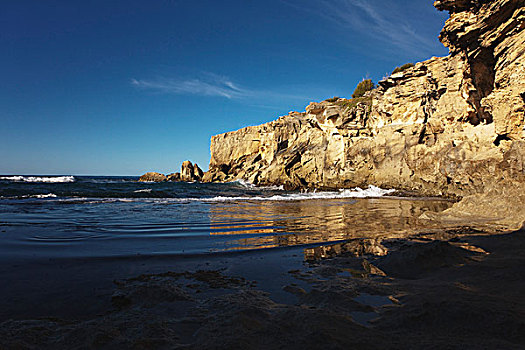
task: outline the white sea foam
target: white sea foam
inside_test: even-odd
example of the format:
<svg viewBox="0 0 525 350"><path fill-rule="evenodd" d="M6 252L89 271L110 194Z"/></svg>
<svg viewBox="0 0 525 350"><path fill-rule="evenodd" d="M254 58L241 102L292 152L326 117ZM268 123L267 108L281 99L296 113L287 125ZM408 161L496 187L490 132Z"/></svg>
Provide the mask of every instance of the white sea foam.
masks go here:
<svg viewBox="0 0 525 350"><path fill-rule="evenodd" d="M330 192L311 192L276 195L268 197L259 196L249 197L235 197L219 196L211 198L191 199L195 201L212 202L239 201L298 201L303 200L326 199L364 198L369 198L380 197L395 192L395 190L387 190L374 186L369 186L368 189L355 188L353 189L346 189Z"/></svg>
<svg viewBox="0 0 525 350"><path fill-rule="evenodd" d="M114 203L123 202L128 203L135 202L139 202L139 200L135 198L98 198L76 197L69 197L71 198L58 199L58 201L62 203L77 204L93 204Z"/></svg>
<svg viewBox="0 0 525 350"><path fill-rule="evenodd" d="M0 177L0 180L5 180L17 182L30 182L53 183L61 183L74 182L75 180L74 176L69 176L47 177L36 177L28 176L30 177L20 176L8 176L6 177Z"/></svg>
<svg viewBox="0 0 525 350"><path fill-rule="evenodd" d="M18 196L0 196L0 199L6 199L15 200L33 198L41 199L50 198L55 198L59 197L57 195L52 193L48 193L48 194L26 195Z"/></svg>
<svg viewBox="0 0 525 350"><path fill-rule="evenodd" d="M257 186L247 181L242 179L238 179L230 182L232 184L236 184L241 186L242 187L246 188L251 189L256 187Z"/></svg>
<svg viewBox="0 0 525 350"><path fill-rule="evenodd" d="M135 180L129 179L86 179L85 181L93 183L101 184L114 183L125 183L136 182Z"/></svg>
<svg viewBox="0 0 525 350"><path fill-rule="evenodd" d="M0 180L17 181L23 181L24 177L22 176L11 176L9 177L0 177Z"/></svg>
<svg viewBox="0 0 525 350"><path fill-rule="evenodd" d="M140 190L135 190L134 193L148 193L152 191L152 189L138 189Z"/></svg>
<svg viewBox="0 0 525 350"><path fill-rule="evenodd" d="M70 202L101 203L131 202L146 202L166 204L173 203L204 202L212 203L217 202L257 201L292 201L319 200L361 198L378 198L392 193L396 191L392 189L382 189L372 185L365 189L358 188L350 189L344 189L337 191L326 191L328 192L317 191L298 193L291 193L269 196L218 196L207 198L197 198L193 197L185 198L95 198L75 197L64 199L57 199L60 201ZM46 195L37 195L31 197L38 198L52 198L57 196L51 193ZM134 192L150 192L151 189L141 189Z"/></svg>
<svg viewBox="0 0 525 350"><path fill-rule="evenodd" d="M128 203L135 202L135 200L131 198L107 198L105 199L101 199L97 200L89 201L89 203L99 204L100 203L116 203L121 202Z"/></svg>
<svg viewBox="0 0 525 350"><path fill-rule="evenodd" d="M279 185L281 186L261 186L257 187L257 188L265 190L282 191L284 191L284 185Z"/></svg>
<svg viewBox="0 0 525 350"><path fill-rule="evenodd" d="M41 194L30 196L32 198L37 198L41 199L46 198L55 198L58 196L52 193L47 193L49 194Z"/></svg>
<svg viewBox="0 0 525 350"><path fill-rule="evenodd" d="M358 188L350 189L343 189L338 191L324 192L319 192L315 191L311 192L285 194L266 197L262 196L219 196L208 198L159 198L151 199L156 203L190 202L220 202L243 201L294 201L311 200L334 199L357 198L374 198L381 197L397 191L393 189L382 189L372 185L365 189Z"/></svg>

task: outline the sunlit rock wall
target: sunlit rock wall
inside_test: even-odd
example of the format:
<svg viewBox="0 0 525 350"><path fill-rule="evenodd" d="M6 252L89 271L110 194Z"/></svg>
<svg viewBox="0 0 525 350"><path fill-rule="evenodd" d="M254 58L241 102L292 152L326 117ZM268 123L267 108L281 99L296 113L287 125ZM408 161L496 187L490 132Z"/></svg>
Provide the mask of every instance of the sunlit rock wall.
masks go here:
<svg viewBox="0 0 525 350"><path fill-rule="evenodd" d="M429 59L379 82L379 87L358 101L340 100L331 102L311 103L303 113L293 112L269 123L219 135L212 137L210 171L204 175L204 181L225 181L244 179L256 184L283 185L288 188L335 188L359 186L370 184L416 191L420 194L458 196L481 196L493 192L492 201L514 193L514 199L524 205L525 150L523 141L525 137L525 0L468 1L443 0L434 2L437 9L449 11L451 15L439 37L450 50L450 56Z"/></svg>

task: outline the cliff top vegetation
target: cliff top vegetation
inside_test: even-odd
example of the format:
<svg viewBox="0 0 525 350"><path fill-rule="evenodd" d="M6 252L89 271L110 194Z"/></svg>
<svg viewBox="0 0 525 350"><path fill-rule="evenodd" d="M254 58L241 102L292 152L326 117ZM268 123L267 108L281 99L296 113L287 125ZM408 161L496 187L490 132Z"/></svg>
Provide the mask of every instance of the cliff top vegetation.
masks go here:
<svg viewBox="0 0 525 350"><path fill-rule="evenodd" d="M360 82L356 87L352 95L352 98L357 98L362 97L364 96L366 92L371 91L375 86L371 79L365 79Z"/></svg>
<svg viewBox="0 0 525 350"><path fill-rule="evenodd" d="M399 67L397 67L393 70L392 74L398 73L406 70L415 66L414 63L407 63Z"/></svg>

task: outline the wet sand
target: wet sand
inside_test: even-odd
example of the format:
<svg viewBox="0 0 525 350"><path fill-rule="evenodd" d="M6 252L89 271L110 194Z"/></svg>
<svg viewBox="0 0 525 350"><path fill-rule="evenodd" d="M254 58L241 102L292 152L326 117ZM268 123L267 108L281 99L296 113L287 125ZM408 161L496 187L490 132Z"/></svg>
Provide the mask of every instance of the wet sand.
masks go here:
<svg viewBox="0 0 525 350"><path fill-rule="evenodd" d="M34 267L33 275L26 275L24 268L2 264L2 275L14 282L2 290L0 337L0 348L112 348L257 349L280 348L315 349L319 348L406 349L460 349L525 348L525 301L522 296L525 289L525 230L502 234L461 228L421 232L381 239L355 239L333 245L268 250L216 255L211 259L198 256L177 259L166 257L125 258L121 262L69 260L54 261ZM15 293L33 283L32 292ZM23 271L24 281L16 279Z"/></svg>

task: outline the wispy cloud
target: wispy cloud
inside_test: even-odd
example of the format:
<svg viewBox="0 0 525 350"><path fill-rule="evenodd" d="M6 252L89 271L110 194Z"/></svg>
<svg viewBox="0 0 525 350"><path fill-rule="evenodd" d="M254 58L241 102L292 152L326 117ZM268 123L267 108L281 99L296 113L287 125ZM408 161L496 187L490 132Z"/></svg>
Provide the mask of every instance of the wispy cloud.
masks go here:
<svg viewBox="0 0 525 350"><path fill-rule="evenodd" d="M297 0L281 0L283 3L318 16L335 24L343 28L358 32L363 35L371 37L412 53L425 54L432 51L435 47L435 40L432 38L428 38L418 33L411 24L411 19L407 14L400 10L395 1L351 0L323 0L300 2Z"/></svg>
<svg viewBox="0 0 525 350"><path fill-rule="evenodd" d="M298 103L303 104L318 98L319 91L317 91L311 96L307 91L311 92L311 87L290 86L278 88L272 87L272 90L257 89L249 88L235 82L227 76L206 72L199 74L198 78L183 79L168 77L159 77L152 79L131 79L130 84L139 89L156 93L175 95L192 95L224 98L259 108L272 109L287 107L291 103Z"/></svg>
<svg viewBox="0 0 525 350"><path fill-rule="evenodd" d="M210 73L206 73L206 77L198 79L188 79L160 78L147 80L137 79L131 79L131 84L141 89L154 91L162 93L180 95L184 94L206 96L214 96L223 97L229 99L235 99L245 97L250 94L250 92L238 86L226 77L221 76Z"/></svg>

